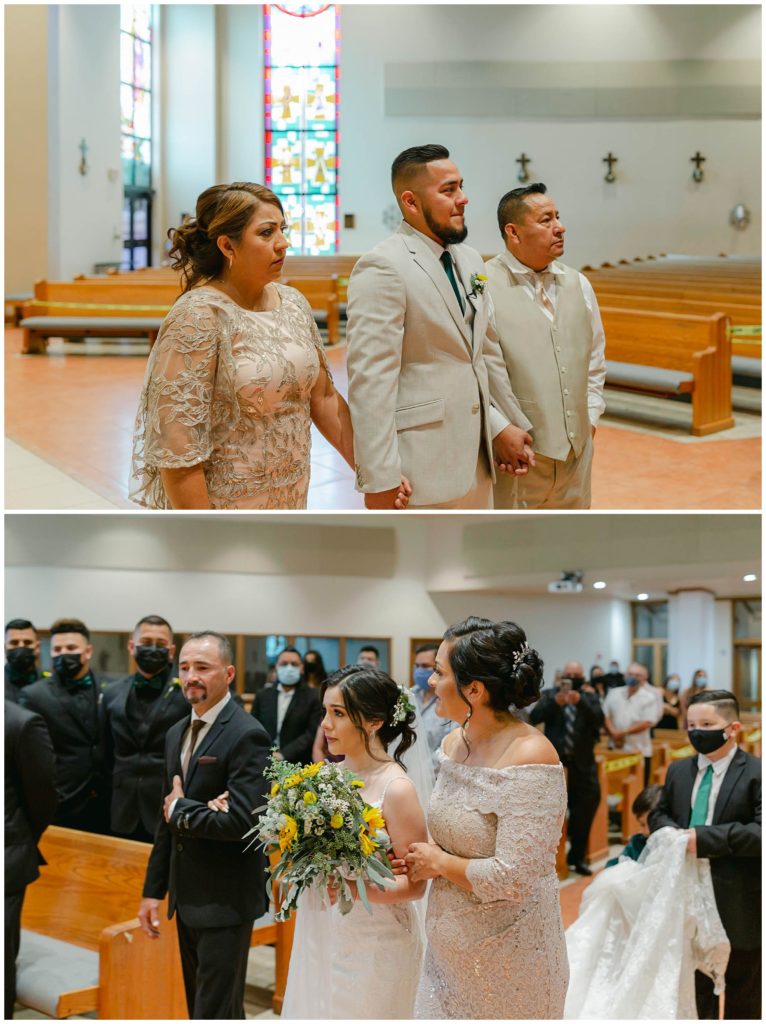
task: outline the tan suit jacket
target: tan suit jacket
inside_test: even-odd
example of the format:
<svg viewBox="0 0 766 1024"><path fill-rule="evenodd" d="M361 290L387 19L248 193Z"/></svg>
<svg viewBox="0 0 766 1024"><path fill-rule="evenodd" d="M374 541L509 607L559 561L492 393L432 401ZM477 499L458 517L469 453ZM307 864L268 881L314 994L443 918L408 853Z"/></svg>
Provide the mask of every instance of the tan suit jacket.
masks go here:
<svg viewBox="0 0 766 1024"><path fill-rule="evenodd" d="M510 422L527 430L531 425L514 397L497 339L490 322L491 302L488 291L467 298L473 307L473 327L462 313L446 273L421 235L404 222L398 231L358 261L348 283L348 343L349 402L353 424L358 489L375 493L398 486L402 473L413 483L413 505L437 504L460 498L474 486L478 455L483 445L492 467L492 438ZM478 252L463 244L450 246L465 291L471 293L471 274L484 274L484 264Z"/></svg>

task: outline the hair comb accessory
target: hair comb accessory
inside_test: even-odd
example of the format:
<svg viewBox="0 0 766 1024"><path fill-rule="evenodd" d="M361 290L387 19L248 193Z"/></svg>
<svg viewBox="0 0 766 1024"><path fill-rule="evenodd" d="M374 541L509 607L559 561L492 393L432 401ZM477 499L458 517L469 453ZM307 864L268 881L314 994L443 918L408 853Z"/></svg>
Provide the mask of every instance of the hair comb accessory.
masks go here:
<svg viewBox="0 0 766 1024"><path fill-rule="evenodd" d="M405 687L399 686L399 695L393 709L391 719L391 725L396 725L403 721L405 721L409 712L414 712L414 707L411 702L408 691Z"/></svg>
<svg viewBox="0 0 766 1024"><path fill-rule="evenodd" d="M528 653L531 649L527 642L525 640L513 655L512 660L514 670L516 669L526 653Z"/></svg>

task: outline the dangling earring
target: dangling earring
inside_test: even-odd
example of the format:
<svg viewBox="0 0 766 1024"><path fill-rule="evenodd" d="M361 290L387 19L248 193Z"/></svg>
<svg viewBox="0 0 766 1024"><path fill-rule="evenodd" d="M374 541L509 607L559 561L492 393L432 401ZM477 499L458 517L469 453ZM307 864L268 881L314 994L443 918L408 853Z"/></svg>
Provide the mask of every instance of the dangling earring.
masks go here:
<svg viewBox="0 0 766 1024"><path fill-rule="evenodd" d="M470 706L466 717L460 728L461 730L461 738L470 754L470 744L467 736L467 732L474 708Z"/></svg>

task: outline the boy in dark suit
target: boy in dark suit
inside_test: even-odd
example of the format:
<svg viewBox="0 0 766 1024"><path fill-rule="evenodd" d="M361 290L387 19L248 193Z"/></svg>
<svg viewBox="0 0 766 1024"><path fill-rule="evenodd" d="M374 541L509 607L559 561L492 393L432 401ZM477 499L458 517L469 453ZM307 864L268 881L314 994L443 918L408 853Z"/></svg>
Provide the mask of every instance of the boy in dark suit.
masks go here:
<svg viewBox="0 0 766 1024"><path fill-rule="evenodd" d="M722 689L698 693L689 702L687 724L689 740L699 755L670 764L660 802L649 818L652 832L666 826L689 829L688 851L695 856L709 859L717 907L732 948L726 974L725 1019L761 1019L761 761L737 747L737 737L741 730L738 702L733 694ZM718 1004L711 979L697 971L695 982L699 1019L718 1019Z"/></svg>
<svg viewBox="0 0 766 1024"><path fill-rule="evenodd" d="M158 904L168 893L168 916L176 913L181 959L189 1013L191 1019L244 1019L244 993L247 959L254 920L266 911L265 859L262 852L246 851L242 838L253 825L252 811L265 802L267 782L263 777L269 754L269 738L263 727L232 700L228 689L235 673L232 648L226 636L207 630L190 636L180 652L179 667L184 694L192 707L189 715L168 730L165 760L165 800L146 874L144 892L138 915L143 930L152 938L159 934ZM207 804L225 792L227 801L227 814L211 809Z"/></svg>

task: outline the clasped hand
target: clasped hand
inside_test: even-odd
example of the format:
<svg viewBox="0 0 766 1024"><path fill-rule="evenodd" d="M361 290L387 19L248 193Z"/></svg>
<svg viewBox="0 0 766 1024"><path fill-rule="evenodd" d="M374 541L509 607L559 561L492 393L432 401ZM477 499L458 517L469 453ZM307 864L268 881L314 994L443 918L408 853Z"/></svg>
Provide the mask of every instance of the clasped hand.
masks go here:
<svg viewBox="0 0 766 1024"><path fill-rule="evenodd" d="M522 476L535 466L535 457L532 448L533 438L525 431L509 423L493 440L494 461L500 471Z"/></svg>
<svg viewBox="0 0 766 1024"><path fill-rule="evenodd" d="M403 510L407 508L412 494L412 486L407 477L402 475L400 485L381 492L369 492L364 495L366 509L373 509L388 510L392 509Z"/></svg>
<svg viewBox="0 0 766 1024"><path fill-rule="evenodd" d="M176 775L173 778L173 786L171 792L164 798L163 813L166 823L170 821L170 809L174 801L184 797L184 793L182 783L180 776Z"/></svg>
<svg viewBox="0 0 766 1024"><path fill-rule="evenodd" d="M424 881L438 877L441 873L439 862L443 852L437 844L418 842L410 845L404 859L408 876L412 882Z"/></svg>

